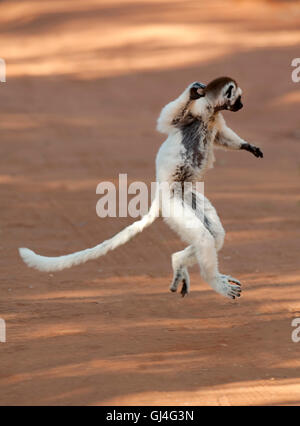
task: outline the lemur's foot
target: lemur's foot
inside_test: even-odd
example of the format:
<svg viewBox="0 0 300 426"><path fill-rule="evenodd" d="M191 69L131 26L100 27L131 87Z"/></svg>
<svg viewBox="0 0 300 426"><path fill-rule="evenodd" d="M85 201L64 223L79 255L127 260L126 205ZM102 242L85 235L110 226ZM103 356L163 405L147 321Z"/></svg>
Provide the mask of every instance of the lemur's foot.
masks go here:
<svg viewBox="0 0 300 426"><path fill-rule="evenodd" d="M241 288L241 284L239 280L228 275L220 274L218 274L218 275L215 279L212 284L212 287L219 293L223 295L232 299L234 299L240 297L242 289Z"/></svg>
<svg viewBox="0 0 300 426"><path fill-rule="evenodd" d="M182 282L182 286L181 293L182 297L183 297L189 293L189 289L188 287L185 279L183 279Z"/></svg>
<svg viewBox="0 0 300 426"><path fill-rule="evenodd" d="M182 288L180 294L181 292L182 298L190 292L190 280L188 272L186 268L179 268L174 275L174 277L172 283L170 287L170 291L175 292L176 292L180 283L182 282Z"/></svg>

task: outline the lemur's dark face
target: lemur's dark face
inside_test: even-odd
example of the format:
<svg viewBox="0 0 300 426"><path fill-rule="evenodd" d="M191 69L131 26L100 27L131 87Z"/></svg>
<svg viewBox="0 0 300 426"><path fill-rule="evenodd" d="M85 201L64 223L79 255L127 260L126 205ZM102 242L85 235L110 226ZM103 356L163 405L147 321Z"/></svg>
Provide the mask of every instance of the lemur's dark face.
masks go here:
<svg viewBox="0 0 300 426"><path fill-rule="evenodd" d="M228 81L224 86L221 92L220 96L218 100L219 104L224 105L224 109L234 112L236 112L240 110L243 106L241 99L242 91L237 85L238 84L234 81Z"/></svg>
<svg viewBox="0 0 300 426"><path fill-rule="evenodd" d="M229 110L234 112L238 111L243 108L243 103L241 101L241 94L235 101L233 105L230 106L226 109L230 109Z"/></svg>
<svg viewBox="0 0 300 426"><path fill-rule="evenodd" d="M215 111L227 110L235 112L240 110L243 106L241 99L242 91L238 86L235 80L231 78L227 77L221 77L214 80L207 85L203 91L206 97L207 96L214 107Z"/></svg>

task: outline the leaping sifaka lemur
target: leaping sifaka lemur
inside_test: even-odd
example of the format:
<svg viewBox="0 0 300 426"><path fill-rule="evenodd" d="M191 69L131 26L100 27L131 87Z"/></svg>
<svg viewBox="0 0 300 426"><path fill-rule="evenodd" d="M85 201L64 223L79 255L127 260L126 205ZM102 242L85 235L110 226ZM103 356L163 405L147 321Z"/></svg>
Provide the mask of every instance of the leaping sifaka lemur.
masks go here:
<svg viewBox="0 0 300 426"><path fill-rule="evenodd" d="M237 111L242 108L241 96L242 92L233 78L222 77L212 81L207 85L196 82L188 86L178 98L165 106L158 119L157 129L169 136L160 148L156 160L156 175L158 184L166 181L169 185L178 184L185 187L187 182L191 185L188 194L173 190L168 192L167 199L170 209L164 220L189 246L183 250L172 255L172 263L174 275L170 289L175 292L182 281L182 296L189 292L190 286L188 267L198 262L203 279L217 292L233 299L241 295L241 284L236 278L219 273L218 266L217 253L223 246L225 232L216 211L207 198L194 190L194 184L203 180L206 170L212 167L214 160L214 147L219 146L227 149L246 150L258 157L263 157L261 150L243 140L227 126L221 112L222 110ZM149 211L141 220L135 222L110 239L105 241L94 247L71 254L58 257L46 257L38 255L26 248L20 248L20 254L27 265L42 271L57 271L97 258L125 243L152 223L163 209L159 189L157 191ZM180 216L179 211L185 213Z"/></svg>

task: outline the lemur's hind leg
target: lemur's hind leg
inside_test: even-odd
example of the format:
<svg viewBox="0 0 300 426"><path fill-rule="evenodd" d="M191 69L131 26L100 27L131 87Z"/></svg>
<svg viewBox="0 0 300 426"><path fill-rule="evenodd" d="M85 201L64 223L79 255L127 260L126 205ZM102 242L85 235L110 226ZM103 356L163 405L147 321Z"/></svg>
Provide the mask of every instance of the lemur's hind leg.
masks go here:
<svg viewBox="0 0 300 426"><path fill-rule="evenodd" d="M181 251L174 253L172 257L173 279L170 288L171 292L176 292L180 283L182 282L182 286L181 293L183 297L190 292L190 280L188 272L188 267L190 267L197 263L196 251L192 245ZM222 248L224 243L225 231L215 209L207 198L204 196L204 213L202 221L206 227L212 234L214 238L216 250L218 251Z"/></svg>
<svg viewBox="0 0 300 426"><path fill-rule="evenodd" d="M181 293L182 297L189 293L190 289L190 280L187 267L191 266L196 263L196 259L195 252L193 246L188 246L187 248L181 251L177 252L172 255L172 264L174 276L170 288L171 292L176 292L180 283L182 282L182 286Z"/></svg>
<svg viewBox="0 0 300 426"><path fill-rule="evenodd" d="M182 203L182 200L174 198L172 202L176 212L177 211L184 208L184 217L179 217L175 215L165 218L166 222L181 236L183 240L188 241L192 244L184 250L173 254L172 259L172 263L174 274L173 282L170 287L171 291L176 291L180 282L183 281L183 287L181 293L183 296L189 292L190 284L187 267L192 265L197 261L200 267L202 276L212 287L215 291L231 298L239 297L241 290L239 281L234 278L219 273L217 261L217 252L222 247L225 233L223 228L213 206L207 200L206 205L205 214L201 220L199 215L188 206Z"/></svg>

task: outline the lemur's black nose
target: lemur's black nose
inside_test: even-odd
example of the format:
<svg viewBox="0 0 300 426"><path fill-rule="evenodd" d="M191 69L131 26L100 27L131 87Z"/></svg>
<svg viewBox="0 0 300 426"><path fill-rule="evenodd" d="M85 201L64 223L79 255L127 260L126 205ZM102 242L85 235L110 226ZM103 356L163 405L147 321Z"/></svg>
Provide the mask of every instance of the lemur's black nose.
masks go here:
<svg viewBox="0 0 300 426"><path fill-rule="evenodd" d="M243 103L241 101L241 96L239 96L236 100L232 107L231 108L230 107L231 111L235 112L239 110L243 107Z"/></svg>

